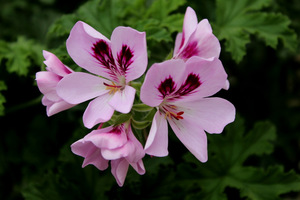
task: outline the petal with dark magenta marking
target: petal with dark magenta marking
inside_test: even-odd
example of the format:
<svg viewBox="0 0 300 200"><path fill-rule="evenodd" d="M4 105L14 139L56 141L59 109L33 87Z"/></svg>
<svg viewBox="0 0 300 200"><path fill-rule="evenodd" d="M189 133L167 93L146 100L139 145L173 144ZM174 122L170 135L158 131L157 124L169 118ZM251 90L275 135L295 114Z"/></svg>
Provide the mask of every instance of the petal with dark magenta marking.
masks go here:
<svg viewBox="0 0 300 200"><path fill-rule="evenodd" d="M132 50L126 44L124 45L123 43L121 51L117 54L117 61L119 65L120 69L120 73L121 71L122 75L125 75L127 70L128 70L129 66L133 63L133 59L132 59L134 55Z"/></svg>
<svg viewBox="0 0 300 200"><path fill-rule="evenodd" d="M169 95L173 93L175 91L176 87L175 83L170 75L168 79L167 77L164 81L162 81L157 89L158 89L162 96L160 97L164 98Z"/></svg>

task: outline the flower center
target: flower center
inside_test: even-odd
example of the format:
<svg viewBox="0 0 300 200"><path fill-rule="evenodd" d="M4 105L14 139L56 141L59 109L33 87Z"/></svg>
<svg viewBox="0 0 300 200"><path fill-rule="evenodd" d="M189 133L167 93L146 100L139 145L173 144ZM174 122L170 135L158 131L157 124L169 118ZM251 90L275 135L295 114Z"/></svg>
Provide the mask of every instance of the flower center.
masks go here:
<svg viewBox="0 0 300 200"><path fill-rule="evenodd" d="M106 83L102 83L106 86L106 90L109 90L109 94L114 94L119 91L121 91L122 88L123 90L123 86L117 85L116 85L113 81L111 85Z"/></svg>
<svg viewBox="0 0 300 200"><path fill-rule="evenodd" d="M167 119L167 118L171 120L172 119L181 120L179 119L184 119L182 115L184 114L184 111L178 111L178 110L177 106L173 105L170 105L167 104L160 106L160 111L165 114L165 119Z"/></svg>

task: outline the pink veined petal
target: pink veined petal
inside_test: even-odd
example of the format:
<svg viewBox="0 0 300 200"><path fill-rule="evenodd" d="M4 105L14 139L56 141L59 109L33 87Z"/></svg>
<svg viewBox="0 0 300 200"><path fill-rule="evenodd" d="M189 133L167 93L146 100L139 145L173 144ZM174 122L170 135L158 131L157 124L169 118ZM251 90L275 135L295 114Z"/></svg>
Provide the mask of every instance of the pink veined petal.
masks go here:
<svg viewBox="0 0 300 200"><path fill-rule="evenodd" d="M134 153L133 153L126 158L130 163L134 163L139 161L140 160L145 156L145 152L143 147L142 145L137 139L134 135L132 131L131 126L129 126L128 129L127 136L130 141L134 144L135 148Z"/></svg>
<svg viewBox="0 0 300 200"><path fill-rule="evenodd" d="M75 62L76 64L92 73L102 76L106 78L111 79L109 72L106 67L101 64L94 55L96 54L93 50L94 45L101 40L105 42L110 48L110 41L103 35L87 24L79 20L74 26L71 31L66 43L68 53Z"/></svg>
<svg viewBox="0 0 300 200"><path fill-rule="evenodd" d="M125 133L124 132L118 133L113 132L113 126L112 128L111 126L104 129L95 130L90 133L84 137L85 141L89 141L93 143L97 148L106 149L114 149L119 148L123 146L128 142L127 137Z"/></svg>
<svg viewBox="0 0 300 200"><path fill-rule="evenodd" d="M137 161L139 162L134 163L130 163L130 165L134 168L137 173L141 175L145 174L145 168L142 160Z"/></svg>
<svg viewBox="0 0 300 200"><path fill-rule="evenodd" d="M184 46L188 39L191 35L196 29L198 21L197 16L195 12L191 7L187 7L186 12L184 17L183 28L183 33L182 31L183 36L182 41L180 47Z"/></svg>
<svg viewBox="0 0 300 200"><path fill-rule="evenodd" d="M230 86L230 84L229 80L226 80L225 87L224 85L223 89L228 90Z"/></svg>
<svg viewBox="0 0 300 200"><path fill-rule="evenodd" d="M112 160L111 163L111 172L115 178L119 186L122 187L124 183L127 173L129 165L129 164L127 160L123 158L124 159Z"/></svg>
<svg viewBox="0 0 300 200"><path fill-rule="evenodd" d="M127 83L132 80L139 78L145 71L147 67L148 61L147 53L146 38L146 32L139 32L129 27L124 27L118 26L113 32L111 36L111 43L112 53L116 63L118 67L119 72L124 75Z"/></svg>
<svg viewBox="0 0 300 200"><path fill-rule="evenodd" d="M94 165L94 166L100 170L102 170L102 171L108 168L108 160L104 159L101 154L101 150L99 149L98 148L95 152L88 157L85 158L83 163L82 166L83 167L84 167L90 164Z"/></svg>
<svg viewBox="0 0 300 200"><path fill-rule="evenodd" d="M49 117L62 111L66 110L75 106L74 104L70 104L62 100L61 101L55 102L51 105L47 106L47 116L49 116Z"/></svg>
<svg viewBox="0 0 300 200"><path fill-rule="evenodd" d="M54 102L48 99L47 97L43 96L42 100L42 104L45 106L51 106Z"/></svg>
<svg viewBox="0 0 300 200"><path fill-rule="evenodd" d="M158 111L157 111L154 117L151 127L145 146L145 152L149 155L151 155L159 157L163 157L168 155L168 129L167 120L166 120L164 115L163 115Z"/></svg>
<svg viewBox="0 0 300 200"><path fill-rule="evenodd" d="M45 50L43 50L43 55L46 60L45 59L44 63L47 67L46 69L62 77L73 72L73 70L72 70L66 66L52 53Z"/></svg>
<svg viewBox="0 0 300 200"><path fill-rule="evenodd" d="M86 73L80 72L75 72L66 76L58 83L57 88L57 92L60 97L69 103L74 104L82 103L83 102L109 92L104 84L106 80L102 78Z"/></svg>
<svg viewBox="0 0 300 200"><path fill-rule="evenodd" d="M134 144L130 141L128 141L128 142L124 144L124 146L117 148L113 149L109 149L103 148L101 153L104 158L108 160L115 160L129 156L129 155L134 153L135 149L135 148Z"/></svg>
<svg viewBox="0 0 300 200"><path fill-rule="evenodd" d="M108 94L104 94L91 101L85 111L83 117L83 122L86 128L91 128L97 124L100 123L110 120L114 112L114 110L108 103L111 97L112 96Z"/></svg>
<svg viewBox="0 0 300 200"><path fill-rule="evenodd" d="M178 138L184 145L198 160L202 162L206 162L208 158L207 151L207 138L206 134L202 128L202 127L197 124L199 123L194 123L190 121L184 119L176 120L172 120L168 119L168 121L172 129Z"/></svg>
<svg viewBox="0 0 300 200"><path fill-rule="evenodd" d="M235 117L235 107L228 101L224 99L216 97L212 97L210 98L204 98L191 102L186 102L182 103L178 102L176 104L183 108L186 108L183 116L185 120L197 125L209 133L221 133L226 125L234 121Z"/></svg>
<svg viewBox="0 0 300 200"><path fill-rule="evenodd" d="M180 47L182 40L183 34L182 33L178 33L175 40L175 44L173 53L173 57L175 57L178 53L179 49L180 51Z"/></svg>
<svg viewBox="0 0 300 200"><path fill-rule="evenodd" d="M175 60L168 60L164 62L155 64L151 66L147 73L143 84L141 88L140 95L142 102L152 107L155 107L161 104L164 98L160 90L165 93L168 93L174 91L179 87L177 84L178 82L182 82L183 74L185 70L185 64L183 60L179 59ZM170 85L169 82L174 82L174 85Z"/></svg>
<svg viewBox="0 0 300 200"><path fill-rule="evenodd" d="M45 95L50 101L59 101L61 98L57 95L56 88L56 87L58 83L61 79L59 76L52 72L45 71L41 71L36 73L36 79L38 87L41 93Z"/></svg>
<svg viewBox="0 0 300 200"><path fill-rule="evenodd" d="M190 101L209 96L213 95L223 88L225 84L227 79L227 75L222 64L220 60L216 58L207 59L203 59L199 57L191 57L186 63L186 69L183 75L185 78L181 84L183 84L186 80L188 76L192 74L193 75L199 78L200 84L196 89L180 98L178 98L182 101Z"/></svg>
<svg viewBox="0 0 300 200"><path fill-rule="evenodd" d="M90 142L83 139L80 139L71 145L71 149L74 154L81 156L85 158L83 163L82 167L84 167L89 164L91 164L98 168L100 170L105 170L108 166L108 161L103 158L100 152L100 149L98 148Z"/></svg>
<svg viewBox="0 0 300 200"><path fill-rule="evenodd" d="M133 87L126 85L124 89L113 94L112 98L109 101L109 105L113 107L116 110L122 113L129 113L132 107L134 101L135 95L136 90Z"/></svg>
<svg viewBox="0 0 300 200"><path fill-rule="evenodd" d="M179 53L181 58L186 59L187 59L193 56L198 56L204 58L210 58L214 57L218 58L220 54L221 49L219 41L216 37L212 32L212 29L207 19L204 19L200 21L195 30L190 36L185 43L185 44L181 49Z"/></svg>

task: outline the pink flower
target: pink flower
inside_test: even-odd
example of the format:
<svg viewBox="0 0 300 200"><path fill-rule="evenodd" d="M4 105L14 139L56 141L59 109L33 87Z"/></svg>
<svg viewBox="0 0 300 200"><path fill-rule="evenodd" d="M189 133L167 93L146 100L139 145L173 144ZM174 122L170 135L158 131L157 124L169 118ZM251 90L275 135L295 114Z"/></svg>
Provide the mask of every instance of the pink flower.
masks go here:
<svg viewBox="0 0 300 200"><path fill-rule="evenodd" d="M208 60L202 59L199 57L193 57L185 62L181 59L169 60L158 64L154 64L148 71L141 89L141 100L146 104L152 107L157 107L157 111L154 117L150 131L145 146L145 152L150 155L159 156L164 156L168 155L168 130L167 121L179 139L196 158L203 162L207 162L207 139L205 131L209 133L221 133L226 125L234 120L235 116L235 107L229 102L221 98L215 97L206 98L218 92L222 88L227 77L227 75L219 59L215 58Z"/></svg>
<svg viewBox="0 0 300 200"><path fill-rule="evenodd" d="M174 50L173 55L173 59L182 59L185 61L194 56L198 56L205 59L214 58L219 58L220 53L221 49L219 41L216 36L212 33L212 29L207 19L203 19L198 23L197 15L194 10L190 7L188 7L185 14L183 25L183 29L182 33L178 33L176 38ZM224 84L223 89L228 90L230 85L229 81L226 79Z"/></svg>
<svg viewBox="0 0 300 200"><path fill-rule="evenodd" d="M145 33L140 32L128 27L117 27L113 32L111 36L111 40L109 40L86 23L79 21L74 26L67 41L67 49L69 54L76 63L81 67L95 75L83 72L75 72L64 78L58 86L58 92L59 96L69 103L76 104L95 98L89 104L83 116L84 125L89 129L98 123L104 122L109 120L113 114L114 110L124 113L130 112L134 99L136 90L133 87L129 86L129 82L140 77L145 72L147 65L147 53Z"/></svg>
<svg viewBox="0 0 300 200"><path fill-rule="evenodd" d="M183 25L183 31L177 35L173 54L173 58L175 59L179 58L185 60L189 59L193 56L198 56L204 58L210 58L214 57L218 58L220 54L220 49L221 51L219 40L213 35L211 27L207 19L202 19L199 23L195 12L191 7L188 7L185 14Z"/></svg>
<svg viewBox="0 0 300 200"><path fill-rule="evenodd" d="M115 127L110 126L102 129L95 130L90 133L83 138L79 140L71 145L72 152L77 155L84 157L84 161L82 167L90 164L95 166L100 170L105 170L108 166L109 160L111 164L111 171L117 182L119 186L123 186L128 170L129 164L141 175L145 173L144 164L143 166L142 158L144 157L145 153L141 144L135 137L131 129L130 125L126 124L122 124Z"/></svg>
<svg viewBox="0 0 300 200"><path fill-rule="evenodd" d="M75 106L76 105L72 104L66 102L61 98L57 95L57 90L56 92L57 85L63 77L67 76L67 75L72 73L73 71L62 63L55 55L49 52L44 50L43 53L44 57L46 60L44 62L47 67L46 68L47 71L43 71L39 72L36 73L36 79L38 87L40 91L44 96L42 99L42 104L46 107L48 116L51 116L57 113Z"/></svg>

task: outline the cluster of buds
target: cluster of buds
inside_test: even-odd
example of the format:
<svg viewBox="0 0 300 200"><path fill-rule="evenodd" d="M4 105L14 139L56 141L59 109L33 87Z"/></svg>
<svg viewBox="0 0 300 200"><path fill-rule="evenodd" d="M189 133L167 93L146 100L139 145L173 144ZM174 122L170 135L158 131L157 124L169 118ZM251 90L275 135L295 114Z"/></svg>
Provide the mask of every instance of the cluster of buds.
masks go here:
<svg viewBox="0 0 300 200"><path fill-rule="evenodd" d="M83 166L91 164L101 170L107 169L110 163L111 171L119 186L123 185L130 164L139 174L145 174L145 168L142 160L146 154L153 156L162 157L168 155L168 124L181 142L200 162L207 162L207 140L206 133L221 133L226 125L235 119L235 108L231 103L224 99L212 96L222 89L229 89L229 84L224 67L219 59L220 49L220 44L218 40L213 34L209 22L205 19L199 22L195 12L192 8L188 7L185 14L182 33L178 33L173 53L173 57L160 63L155 63L147 70L148 61L146 39L146 33L137 31L129 27L116 27L112 33L110 40L89 25L81 21L77 22L72 29L66 43L68 53L77 65L88 72L76 72L66 66L52 53L44 51L46 71L36 73L36 80L40 90L44 95L42 102L47 108L47 115L50 116L91 99L83 115L83 123L86 128L91 129L96 126L97 128L71 145L71 149L74 154L84 157ZM137 129L143 129L145 134L141 134ZM141 78L146 71L145 77Z"/></svg>

